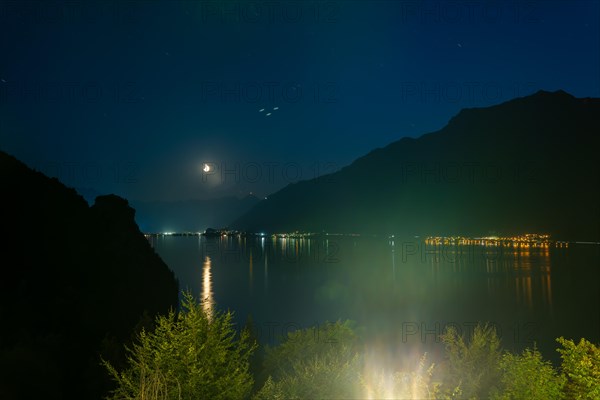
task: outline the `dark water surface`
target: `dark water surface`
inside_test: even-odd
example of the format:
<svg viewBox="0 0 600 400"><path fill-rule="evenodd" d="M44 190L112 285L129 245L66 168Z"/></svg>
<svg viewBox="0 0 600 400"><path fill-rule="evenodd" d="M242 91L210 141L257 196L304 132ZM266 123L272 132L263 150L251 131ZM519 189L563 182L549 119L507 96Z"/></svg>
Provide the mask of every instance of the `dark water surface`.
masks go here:
<svg viewBox="0 0 600 400"><path fill-rule="evenodd" d="M600 273L600 246L571 244L568 248L547 247L457 246L430 246L418 239L399 239L331 236L326 239L199 237L158 236L148 238L156 251L175 272L183 289L189 289L203 299L207 311L230 309L235 312L237 322L242 325L251 314L261 342L272 344L288 331L342 319L353 320L368 344L386 354L429 352L434 358L440 356L443 350L438 335L451 324L467 335L478 320L494 324L501 335L505 349L518 350L536 344L546 358L557 361L555 338L561 336L576 339L583 337L596 342L600 341L599 283Z"/></svg>

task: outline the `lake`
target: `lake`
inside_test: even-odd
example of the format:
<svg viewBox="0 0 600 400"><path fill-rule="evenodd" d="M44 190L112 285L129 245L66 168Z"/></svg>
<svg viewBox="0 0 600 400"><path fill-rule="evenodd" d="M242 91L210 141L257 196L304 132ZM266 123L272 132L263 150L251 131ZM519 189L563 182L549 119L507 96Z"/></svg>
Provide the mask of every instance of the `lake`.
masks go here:
<svg viewBox="0 0 600 400"><path fill-rule="evenodd" d="M149 240L154 249L174 271L179 280L181 289L188 289L201 298L206 311L233 310L238 324L244 325L250 314L262 343L273 344L289 331L340 319L353 320L368 346L392 358L400 354L428 352L434 359L442 354L443 348L438 337L446 327L453 326L467 335L478 321L488 322L496 327L506 349L520 350L535 343L547 359L557 362L555 337L576 338L584 337L594 342L600 341L599 282L600 246L571 244L567 247L546 246L534 247L464 245L430 246L418 238L394 238L330 236L320 239L259 237L150 236Z"/></svg>

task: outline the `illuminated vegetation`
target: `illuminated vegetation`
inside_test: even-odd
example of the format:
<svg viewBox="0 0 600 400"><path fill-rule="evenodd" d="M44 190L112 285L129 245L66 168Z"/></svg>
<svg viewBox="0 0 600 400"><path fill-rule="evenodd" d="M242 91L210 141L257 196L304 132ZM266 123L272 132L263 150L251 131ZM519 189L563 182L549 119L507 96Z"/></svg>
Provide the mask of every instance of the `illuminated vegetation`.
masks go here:
<svg viewBox="0 0 600 400"><path fill-rule="evenodd" d="M359 349L359 339L349 322L328 323L321 327L301 330L289 333L287 337L280 345L272 349L268 349L265 361L265 368L269 376L266 383L256 396L255 400L280 399L355 398L360 391L360 384L358 379L362 362Z"/></svg>
<svg viewBox="0 0 600 400"><path fill-rule="evenodd" d="M564 391L568 399L600 399L600 348L597 346L582 338L577 345L571 340L567 340L561 337L556 340L564 347L557 350L561 355L562 360L561 371L567 380Z"/></svg>
<svg viewBox="0 0 600 400"><path fill-rule="evenodd" d="M120 373L107 362L103 362L117 384L117 388L113 393L111 399L242 399L248 396L254 382L249 371L249 358L255 348L246 331L242 331L239 337L233 327L231 313L213 315L210 319L200 304L195 301L191 294L185 292L182 304L182 311L177 314L171 312L166 316L159 316L156 320L156 328L151 332L142 331L128 356L129 367Z"/></svg>
<svg viewBox="0 0 600 400"><path fill-rule="evenodd" d="M500 400L519 399L541 400L552 399L559 399L563 398L562 390L564 385L565 380L564 376L561 376L555 371L550 362L543 360L541 354L536 348L532 349L525 349L522 354L518 355L510 353L505 353L500 361L499 366L501 373L501 391L496 393L492 398Z"/></svg>
<svg viewBox="0 0 600 400"><path fill-rule="evenodd" d="M120 373L108 363L103 362L117 385L111 399L242 399L251 397L255 400L320 398L363 399L367 398L472 399L514 400L519 399L600 399L600 349L583 338L578 344L560 337L562 365L558 371L535 349L525 349L520 355L503 351L495 329L487 325L478 325L469 337L462 336L450 328L441 336L446 349L444 361L439 365L429 362L425 354L414 362L414 368L409 370L389 370L366 361L364 344L350 322L327 323L322 326L290 332L279 345L266 349L262 371L264 383L252 394L253 377L250 371L250 358L256 347L248 328L237 334L233 327L230 313L217 313L211 317L190 294L185 293L181 312L158 317L154 331L140 333L136 344L129 351L129 367Z"/></svg>
<svg viewBox="0 0 600 400"><path fill-rule="evenodd" d="M454 328L449 328L442 337L446 349L447 365L447 372L445 377L444 386L448 391L456 387L460 387L463 399L478 398L488 398L493 390L500 377L499 365L501 357L501 348L499 339L494 328L487 325L483 326L477 325L470 340L458 334Z"/></svg>

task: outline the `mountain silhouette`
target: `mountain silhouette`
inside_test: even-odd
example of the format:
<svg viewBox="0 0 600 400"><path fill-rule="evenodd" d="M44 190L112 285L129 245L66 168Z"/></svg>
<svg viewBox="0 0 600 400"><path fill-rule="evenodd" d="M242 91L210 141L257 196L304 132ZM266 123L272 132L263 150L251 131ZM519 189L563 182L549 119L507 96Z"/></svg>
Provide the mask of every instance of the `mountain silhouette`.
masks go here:
<svg viewBox="0 0 600 400"><path fill-rule="evenodd" d="M124 199L113 195L99 196L91 208L76 191L65 186L57 180L30 169L12 156L0 151L0 182L2 186L0 205L0 219L2 223L2 237L0 241L2 276L0 287L0 397L4 399L23 398L64 399L102 398L110 387L107 373L100 364L101 357L120 365L124 364L123 344L129 342L135 327L176 306L178 299L178 284L173 273L154 251L135 223L133 210Z"/></svg>
<svg viewBox="0 0 600 400"><path fill-rule="evenodd" d="M258 203L259 199L252 195L248 195L241 199L233 196L206 200L196 199L181 201L131 201L136 211L136 220L141 229L146 233L168 232L202 232L209 227L224 227L245 213Z"/></svg>
<svg viewBox="0 0 600 400"><path fill-rule="evenodd" d="M551 92L541 91L529 96L515 99L492 107L462 109L443 129L415 138L404 138L369 153L337 172L310 180L291 184L262 201L232 224L234 228L256 231L281 231L344 232L419 235L479 235L493 231L505 234L532 232L544 232L563 239L600 240L599 222L600 187L598 157L600 122L600 98L576 98L563 91Z"/></svg>

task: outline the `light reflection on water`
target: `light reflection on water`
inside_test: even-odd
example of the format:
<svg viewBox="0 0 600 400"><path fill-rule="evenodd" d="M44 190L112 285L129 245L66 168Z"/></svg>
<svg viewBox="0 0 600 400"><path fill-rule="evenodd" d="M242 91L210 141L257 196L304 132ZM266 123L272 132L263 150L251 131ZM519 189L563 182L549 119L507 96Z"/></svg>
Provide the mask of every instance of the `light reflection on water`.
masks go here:
<svg viewBox="0 0 600 400"><path fill-rule="evenodd" d="M438 343L434 331L441 331L449 323L466 326L477 321L489 321L499 326L516 349L537 342L539 348L552 352L555 348L554 337L563 336L595 338L600 330L599 316L588 311L597 303L598 291L595 284L600 276L597 266L600 260L599 247L537 248L466 246L430 246L415 240L355 238L312 239L304 238L216 238L160 237L151 239L153 247L176 273L182 289L189 288L204 300L208 310L233 310L240 325L250 313L256 325L263 326L262 337L268 341L294 328L311 326L329 320L352 319L370 335L404 343L421 344Z"/></svg>
<svg viewBox="0 0 600 400"><path fill-rule="evenodd" d="M503 289L498 278L503 275L513 275L514 287L514 300L517 306L523 306L533 309L534 305L533 299L535 295L541 305L551 309L552 303L552 288L550 251L548 247L511 247L507 248L496 246L491 247L440 245L428 245L425 253L432 271L437 276L440 272L440 267L448 263L453 264L452 272L457 273L465 272L468 268L477 269L479 261L485 265L487 292L489 296L498 295L498 291Z"/></svg>
<svg viewBox="0 0 600 400"><path fill-rule="evenodd" d="M210 257L206 256L203 265L203 274L202 285L201 302L203 309L206 315L211 319L212 319L214 311L214 302L212 284L211 265L211 261Z"/></svg>

